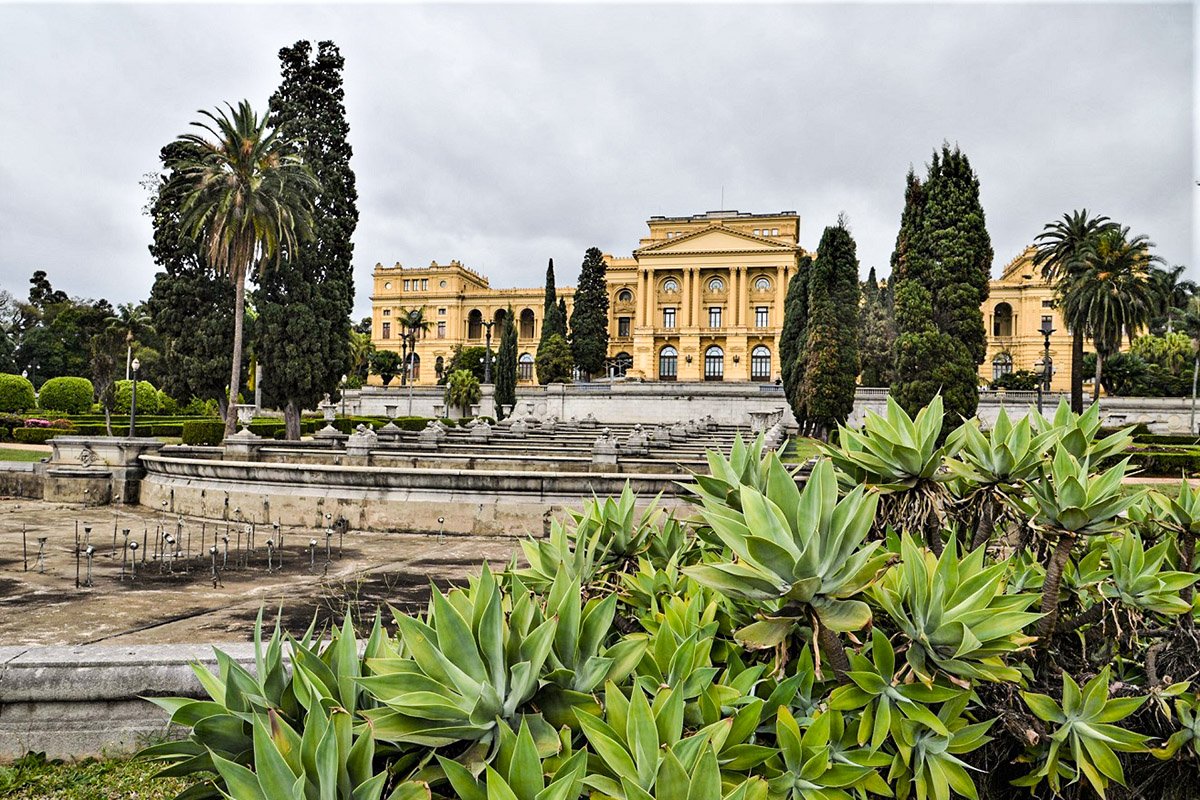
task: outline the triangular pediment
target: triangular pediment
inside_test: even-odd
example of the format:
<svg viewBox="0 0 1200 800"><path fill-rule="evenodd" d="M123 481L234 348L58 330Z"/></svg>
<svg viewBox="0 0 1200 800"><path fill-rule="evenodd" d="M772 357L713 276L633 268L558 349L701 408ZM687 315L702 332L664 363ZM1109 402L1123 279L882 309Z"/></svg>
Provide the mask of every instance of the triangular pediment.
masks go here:
<svg viewBox="0 0 1200 800"><path fill-rule="evenodd" d="M718 225L714 225L687 235L650 244L635 251L636 256L692 253L747 252L790 252L796 250L795 246Z"/></svg>

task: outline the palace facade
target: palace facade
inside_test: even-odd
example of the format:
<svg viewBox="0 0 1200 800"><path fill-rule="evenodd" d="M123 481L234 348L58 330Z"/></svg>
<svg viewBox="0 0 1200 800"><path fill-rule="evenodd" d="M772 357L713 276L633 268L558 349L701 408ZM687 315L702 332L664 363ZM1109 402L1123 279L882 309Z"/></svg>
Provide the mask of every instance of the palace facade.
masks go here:
<svg viewBox="0 0 1200 800"><path fill-rule="evenodd" d="M800 217L792 211L760 215L735 211L714 211L686 217L650 217L647 234L628 258L605 254L609 295L609 374L654 381L777 381L779 374L778 348L786 287L805 251L799 245ZM378 348L402 352L405 314L421 308L430 328L417 337L411 358L413 378L418 385L434 385L457 347L485 346L490 332L493 350L498 346L502 316L512 307L518 334L518 376L523 384L535 381L534 358L542 327L544 288L495 289L486 277L456 261L416 268L376 265L373 275L372 342ZM988 355L979 372L982 385L1007 372L1040 369L1044 339L1040 331L1045 320L1056 331L1050 337L1054 390L1067 390L1070 336L1053 306L1053 290L1033 267L1030 248L1007 265L992 285L983 312L988 335ZM572 311L574 288L558 287L558 294Z"/></svg>

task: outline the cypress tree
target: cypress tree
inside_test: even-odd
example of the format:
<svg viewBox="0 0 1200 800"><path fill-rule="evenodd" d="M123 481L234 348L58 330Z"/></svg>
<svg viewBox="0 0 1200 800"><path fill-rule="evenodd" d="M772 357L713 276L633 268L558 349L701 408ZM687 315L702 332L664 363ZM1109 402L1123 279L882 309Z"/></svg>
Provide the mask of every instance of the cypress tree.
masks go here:
<svg viewBox="0 0 1200 800"><path fill-rule="evenodd" d="M495 402L497 419L503 418L502 405L515 406L516 400L518 340L517 331L511 305L504 317L496 364L494 404Z"/></svg>
<svg viewBox="0 0 1200 800"><path fill-rule="evenodd" d="M807 429L807 418L798 389L803 377L808 318L808 280L812 265L811 256L804 255L800 258L797 271L789 283L785 299L783 324L781 329L779 351L781 374L785 395L802 432Z"/></svg>
<svg viewBox="0 0 1200 800"><path fill-rule="evenodd" d="M941 391L947 420L973 417L978 403L977 368L987 352L981 305L987 296L993 254L979 198L979 183L965 154L944 144L939 153L935 152L924 184L909 171L900 231L892 258L897 332L893 394L908 413L913 414ZM910 282L924 291L905 285Z"/></svg>
<svg viewBox="0 0 1200 800"><path fill-rule="evenodd" d="M343 58L334 42L320 41L314 58L311 43L302 41L279 51L283 80L270 102L271 121L303 145L301 154L322 186L314 202L314 239L284 265L261 276L256 302L259 315L258 358L264 365L263 392L266 403L284 409L288 439L300 438L299 416L301 409L315 407L323 394L334 392L350 367L350 317L353 307L352 238L358 219L355 176L350 166L351 155L342 84Z"/></svg>
<svg viewBox="0 0 1200 800"><path fill-rule="evenodd" d="M573 311L570 318L570 345L575 365L588 381L592 376L604 374L608 348L608 311L609 305L606 276L606 266L600 249L593 247L587 250L583 261Z"/></svg>
<svg viewBox="0 0 1200 800"><path fill-rule="evenodd" d="M896 333L886 286L881 288L877 280L875 268L873 266L863 287L863 299L860 328L860 360L861 364L860 385L867 387L888 387L891 381Z"/></svg>
<svg viewBox="0 0 1200 800"><path fill-rule="evenodd" d="M860 295L856 244L842 217L837 225L825 228L808 280L808 320L804 370L800 388L800 395L805 413L822 437L826 437L836 424L845 422L853 408L858 367L858 314Z"/></svg>
<svg viewBox="0 0 1200 800"><path fill-rule="evenodd" d="M557 305L557 312L555 316L555 327L553 332L566 340L568 336L567 326L568 314L565 298L559 297Z"/></svg>
<svg viewBox="0 0 1200 800"><path fill-rule="evenodd" d="M548 261L546 274L542 326L535 358L541 354L549 338L556 334L565 336L565 315L560 315L556 290L553 258ZM539 372L539 383L544 384L540 377Z"/></svg>

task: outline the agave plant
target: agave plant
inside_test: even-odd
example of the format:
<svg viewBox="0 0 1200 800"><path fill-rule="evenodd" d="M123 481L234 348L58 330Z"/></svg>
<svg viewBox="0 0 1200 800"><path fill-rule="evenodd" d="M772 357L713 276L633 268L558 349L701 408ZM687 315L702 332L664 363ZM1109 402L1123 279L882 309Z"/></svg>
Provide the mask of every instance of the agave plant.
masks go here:
<svg viewBox="0 0 1200 800"><path fill-rule="evenodd" d="M255 670L253 674L219 649L215 651L218 668L215 674L197 663L191 667L210 699L179 698L145 698L170 713L170 723L190 729L186 739L168 741L143 749L138 756L166 765L159 776L179 777L203 773L216 773L217 758L246 767L253 765L257 721L269 718L273 729L306 730L306 719L314 707L324 704L335 705L352 715L369 701L354 682L362 673L356 637L349 615L325 646L321 647L312 625L299 640L284 636L277 621L271 637L263 642L263 615L261 609L254 627ZM217 781L198 784L185 791L189 800L222 797L221 792L227 789L219 772ZM378 618L364 648L367 657L380 653L384 637ZM287 669L284 651L285 641L291 653L291 671Z"/></svg>
<svg viewBox="0 0 1200 800"><path fill-rule="evenodd" d="M514 597L510 607L485 562L480 577L467 589L454 589L446 596L433 586L427 620L395 612L400 641L389 656L366 659L370 675L358 681L381 706L363 712L380 740L436 748L459 742L472 742L471 759L495 748L500 725L518 726L526 705L536 693L554 642L558 618L553 616L535 625L535 600L527 592ZM539 735L549 728L543 721Z"/></svg>
<svg viewBox="0 0 1200 800"><path fill-rule="evenodd" d="M752 442L746 443L739 434L735 437L728 459L717 450L708 450L705 455L709 468L709 475L694 474L695 483L684 486L696 497L688 499L701 503L714 502L740 510L740 495L742 486L751 486L761 491L766 492L771 467L778 459L778 454L769 452L764 456L764 438L761 434Z"/></svg>
<svg viewBox="0 0 1200 800"><path fill-rule="evenodd" d="M900 721L895 739L896 751L888 777L889 784L894 787L896 800L905 800L914 793L919 800L925 798L948 798L953 794L977 800L977 790L968 770L973 768L959 757L980 747L991 739L986 734L994 719L971 724L962 715L971 698L966 692L943 704L937 716L948 736L916 720L904 719Z"/></svg>
<svg viewBox="0 0 1200 800"><path fill-rule="evenodd" d="M1189 589L1200 577L1192 573L1164 569L1172 542L1168 537L1146 551L1140 536L1133 532L1128 532L1124 535L1107 541L1107 553L1110 566L1109 579L1100 584L1101 591L1106 598L1131 608L1168 615L1189 614L1192 604L1181 596L1184 591Z"/></svg>
<svg viewBox="0 0 1200 800"><path fill-rule="evenodd" d="M1007 564L999 563L985 568L983 549L975 549L960 557L952 537L940 557L919 548L907 533L901 539L901 563L890 568L870 592L908 639L906 662L922 682L931 686L938 669L955 678L994 681L1021 681L1020 671L1004 662L1004 658L1027 647L1035 639L1022 634L1023 629L1039 619L1039 615L1025 611L1039 599L1034 593L1005 593Z"/></svg>
<svg viewBox="0 0 1200 800"><path fill-rule="evenodd" d="M686 699L691 700L699 696L721 671L713 665L712 651L718 626L716 619L718 603L698 593L688 597L673 597L667 600L661 612L646 621L644 627L651 633L648 645L636 670L638 683L651 694L656 694L661 687L675 689Z"/></svg>
<svg viewBox="0 0 1200 800"><path fill-rule="evenodd" d="M482 779L478 779L464 766L453 760L439 756L438 760L458 800L488 800L493 797L508 800L576 800L584 790L582 780L586 771L586 752L581 750L564 759L546 780L546 767L527 723L523 722L517 734L507 727L500 728L500 741L495 761L486 767Z"/></svg>
<svg viewBox="0 0 1200 800"><path fill-rule="evenodd" d="M776 738L781 756L782 769L775 769L768 783L771 795L786 800L851 800L868 792L881 795L891 795L888 787L871 763L874 759L868 754L862 754L861 763L856 759L835 759L834 745L837 741L833 728L835 722L840 732L843 723L840 712L831 710L821 714L802 732L796 720L786 707L780 707L777 718ZM889 760L885 757L880 765L886 765Z"/></svg>
<svg viewBox="0 0 1200 800"><path fill-rule="evenodd" d="M962 485L962 505L977 509L977 525L971 547L978 547L989 541L999 516L1006 510L1005 499L1020 483L1036 476L1045 453L1058 436L1057 428L1034 435L1028 415L1013 425L1003 407L988 435L981 433L978 420L969 420L950 434L947 440L948 447L957 452L956 457L946 459L946 466Z"/></svg>
<svg viewBox="0 0 1200 800"><path fill-rule="evenodd" d="M1064 777L1071 783L1084 778L1102 798L1111 780L1124 786L1124 772L1116 752L1145 752L1150 738L1115 725L1135 711L1146 701L1146 696L1109 698L1110 670L1106 667L1081 689L1068 672L1063 671L1062 705L1046 695L1022 691L1026 705L1036 717L1056 727L1051 735L1038 770L1013 782L1020 786L1035 786L1045 779L1055 793L1060 793Z"/></svg>
<svg viewBox="0 0 1200 800"><path fill-rule="evenodd" d="M904 529L921 531L930 547L939 553L946 506L949 499L946 484L953 476L944 467L945 459L954 454L958 445L950 440L944 445L939 445L943 421L942 399L938 394L930 404L919 412L914 421L889 395L885 417L868 411L862 432L839 426L839 446L819 445L839 471L839 478L846 487L866 486L887 497L880 509L879 529L889 525Z"/></svg>
<svg viewBox="0 0 1200 800"><path fill-rule="evenodd" d="M700 583L731 597L753 602L770 601L779 605L778 611L738 631L736 637L752 648L779 647L800 623L812 624L823 647L834 660L834 669L841 672L848 666L834 631L854 631L870 623L870 608L857 597L875 578L888 556L878 552L879 542L864 543L873 521L878 498L859 486L839 502L832 464L822 460L814 467L802 492L776 458L769 464L766 494L747 485L741 488L739 509L706 498L701 514L733 557L685 568L684 572Z"/></svg>
<svg viewBox="0 0 1200 800"><path fill-rule="evenodd" d="M1026 483L1030 500L1021 504L1033 519L1033 524L1055 542L1053 554L1046 568L1041 609L1044 615L1037 634L1044 641L1048 641L1057 624L1060 580L1074 543L1078 537L1110 534L1121 529L1125 523L1121 514L1141 500L1138 494L1126 495L1122 493L1122 483L1128 464L1128 458L1098 476L1090 475L1090 461L1086 456L1081 460L1072 455L1060 444L1050 465L1044 465L1040 479Z"/></svg>
<svg viewBox="0 0 1200 800"><path fill-rule="evenodd" d="M857 653L850 654L851 670L846 674L852 682L838 687L829 695L829 708L844 711L860 709L856 740L859 745L869 744L872 751L878 751L890 736L900 736L899 726L902 718L917 722L946 737L951 733L929 707L961 696L967 690L938 683L929 684L907 681L896 667L896 653L887 636L876 627L872 632L870 659Z"/></svg>
<svg viewBox="0 0 1200 800"><path fill-rule="evenodd" d="M1164 760L1175 758L1181 749L1187 748L1193 758L1200 757L1200 695L1192 694L1177 697L1174 704L1179 729L1168 738L1162 747L1152 751L1155 756Z"/></svg>
<svg viewBox="0 0 1200 800"><path fill-rule="evenodd" d="M1106 458L1125 452L1133 442L1132 428L1126 428L1099 439L1102 433L1099 404L1092 404L1082 415L1071 412L1067 401L1063 398L1056 409L1053 419L1049 420L1031 409L1029 416L1038 434L1052 433L1057 444L1063 447L1072 456L1078 460L1089 459L1097 463Z"/></svg>
<svg viewBox="0 0 1200 800"><path fill-rule="evenodd" d="M1177 532L1179 539L1179 565L1182 571L1195 572L1195 544L1197 536L1200 532L1200 489L1194 489L1185 477L1181 481L1178 492L1174 497L1169 499L1156 493L1152 495L1153 502L1159 512L1158 519ZM1190 600L1192 591L1190 586L1181 591L1182 597L1186 600Z"/></svg>

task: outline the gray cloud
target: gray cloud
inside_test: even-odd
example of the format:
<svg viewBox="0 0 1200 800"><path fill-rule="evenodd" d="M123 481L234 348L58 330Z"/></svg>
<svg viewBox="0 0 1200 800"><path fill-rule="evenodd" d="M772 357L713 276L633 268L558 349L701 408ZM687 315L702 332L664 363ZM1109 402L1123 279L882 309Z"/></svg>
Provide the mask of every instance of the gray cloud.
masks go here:
<svg viewBox="0 0 1200 800"><path fill-rule="evenodd" d="M563 284L573 280L586 246L623 254L635 247L649 215L697 213L723 205L753 211L797 210L803 218L801 242L810 249L841 210L849 215L863 267L887 268L909 163L920 169L943 139L962 145L978 173L998 266L1008 261L1050 220L1078 206L1101 211L1150 236L1168 261L1193 266L1192 7L1175 5L442 6L0 6L0 285L23 297L29 273L40 268L71 294L124 301L146 297L154 274L140 176L156 168L158 148L185 130L198 109L248 97L261 108L278 81L277 49L301 38L335 40L345 54L347 103L360 195L356 255L359 314L367 310L370 269L377 262L417 265L456 258L490 275L494 286L539 285L547 257L555 257Z"/></svg>

